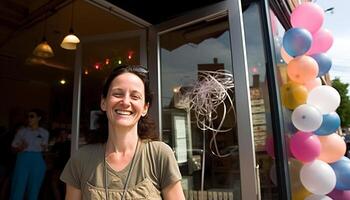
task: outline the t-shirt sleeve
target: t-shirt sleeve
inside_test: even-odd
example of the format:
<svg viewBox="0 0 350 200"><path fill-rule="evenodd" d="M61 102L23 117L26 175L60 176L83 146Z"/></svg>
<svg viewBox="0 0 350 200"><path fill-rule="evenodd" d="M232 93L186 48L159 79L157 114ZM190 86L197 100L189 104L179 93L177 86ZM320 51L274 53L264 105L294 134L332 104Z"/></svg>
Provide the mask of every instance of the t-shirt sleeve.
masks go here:
<svg viewBox="0 0 350 200"><path fill-rule="evenodd" d="M16 133L11 145L13 147L18 147L22 141L20 140L23 140L23 135L24 129L21 129Z"/></svg>
<svg viewBox="0 0 350 200"><path fill-rule="evenodd" d="M161 189L163 189L169 185L181 180L181 174L179 169L178 164L173 151L168 145L162 142L159 142L158 150L159 152L159 165L160 169L159 174L160 185Z"/></svg>
<svg viewBox="0 0 350 200"><path fill-rule="evenodd" d="M48 145L49 136L49 132L46 130L44 130L45 132L43 139L43 143L44 145Z"/></svg>
<svg viewBox="0 0 350 200"><path fill-rule="evenodd" d="M60 180L61 180L67 184L73 186L78 189L81 189L81 182L82 162L80 158L80 152L77 152L76 154L71 157L70 158L64 168L63 172L61 173Z"/></svg>

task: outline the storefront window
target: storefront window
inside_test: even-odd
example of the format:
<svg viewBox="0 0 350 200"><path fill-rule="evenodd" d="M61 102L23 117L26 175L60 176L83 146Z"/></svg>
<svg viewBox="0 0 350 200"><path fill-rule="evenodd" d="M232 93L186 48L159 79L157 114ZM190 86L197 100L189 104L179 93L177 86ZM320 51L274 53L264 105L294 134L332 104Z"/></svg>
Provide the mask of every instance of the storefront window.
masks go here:
<svg viewBox="0 0 350 200"><path fill-rule="evenodd" d="M97 40L92 42L84 43L82 46L82 74L81 95L81 99L80 110L81 108L80 121L79 144L82 145L89 142L94 139L95 136L93 130L97 128L95 123L100 110L100 101L103 83L106 77L108 76L112 69L121 65L133 65L140 64L140 41L139 37L130 37L121 39Z"/></svg>
<svg viewBox="0 0 350 200"><path fill-rule="evenodd" d="M232 77L232 69L231 50L227 18L203 21L160 35L161 100L162 116L162 140L170 145L174 150L183 178L182 183L187 199L232 199L240 199L240 178L238 148L237 133L235 129L234 95L234 88L227 90L225 101L213 109L208 109L208 99L214 99L217 94L210 90L211 84L205 86L208 75L203 75L202 71L214 72L218 70L225 70ZM205 98L201 98L202 102L198 102L194 96L199 93L209 92ZM220 128L221 132L214 131L209 127ZM194 92L198 85L203 87ZM208 126L206 130L202 127Z"/></svg>
<svg viewBox="0 0 350 200"><path fill-rule="evenodd" d="M243 12L247 54L247 59L249 71L249 75L252 117L253 121L254 143L256 155L256 161L259 168L259 175L261 199L278 199L278 195L275 163L273 157L273 145L271 113L270 106L267 80L266 73L266 68L274 66L266 66L267 61L265 50L265 43L262 30L263 25L261 19L260 5L257 3L251 3L247 9ZM275 47L275 52L280 52L279 48L280 48L284 30L271 10L271 26L273 34ZM283 70L283 65L279 53L278 53L276 62L280 70ZM285 77L277 77L280 79Z"/></svg>
<svg viewBox="0 0 350 200"><path fill-rule="evenodd" d="M281 52L283 37L285 30L281 24L278 19L272 11L270 11L270 17L273 36L274 41L275 55L275 62L277 66L277 77L279 88L281 89L283 85L287 83L288 79L287 72L287 63L282 59ZM300 180L299 173L303 163L291 157L291 152L289 152L289 147L286 148L288 157L284 159L288 159L288 165L290 177L290 182L292 197L294 199L302 199L306 198L310 193L305 189ZM284 128L285 144L289 144L290 136L298 131L294 126L291 119L292 110L287 109L285 106L281 106L282 108ZM276 178L272 175L272 180Z"/></svg>

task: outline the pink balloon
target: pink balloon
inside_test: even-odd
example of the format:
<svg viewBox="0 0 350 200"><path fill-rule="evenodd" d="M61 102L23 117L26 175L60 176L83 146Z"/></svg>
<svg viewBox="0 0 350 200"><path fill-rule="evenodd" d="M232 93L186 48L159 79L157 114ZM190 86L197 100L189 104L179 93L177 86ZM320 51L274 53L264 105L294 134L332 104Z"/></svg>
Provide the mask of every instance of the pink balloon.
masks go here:
<svg viewBox="0 0 350 200"><path fill-rule="evenodd" d="M265 145L265 149L268 155L269 155L273 158L275 158L274 150L273 135L271 134L269 134L266 139Z"/></svg>
<svg viewBox="0 0 350 200"><path fill-rule="evenodd" d="M317 79L314 79L305 83L304 82L304 86L308 89L306 90L310 91L314 88L322 85L322 82L320 78L315 78Z"/></svg>
<svg viewBox="0 0 350 200"><path fill-rule="evenodd" d="M309 162L315 160L319 155L321 151L321 144L317 136L310 132L306 132L298 131L297 133L293 135L290 141L290 149L295 158L303 162Z"/></svg>
<svg viewBox="0 0 350 200"><path fill-rule="evenodd" d="M280 52L281 54L282 59L288 64L294 57L290 56L285 50L282 46L280 51L282 52Z"/></svg>
<svg viewBox="0 0 350 200"><path fill-rule="evenodd" d="M312 34L312 43L310 48L307 52L306 54L309 55L327 52L331 47L333 43L333 37L332 33L329 30L325 29L321 29L317 32Z"/></svg>
<svg viewBox="0 0 350 200"><path fill-rule="evenodd" d="M313 33L317 32L321 27L323 23L324 19L324 12L322 8L314 3L306 2L301 4L293 10L293 11L290 18L292 26L295 28L304 28Z"/></svg>
<svg viewBox="0 0 350 200"><path fill-rule="evenodd" d="M334 199L335 200L350 200L350 190L340 190L334 189L333 191L328 194L328 196Z"/></svg>

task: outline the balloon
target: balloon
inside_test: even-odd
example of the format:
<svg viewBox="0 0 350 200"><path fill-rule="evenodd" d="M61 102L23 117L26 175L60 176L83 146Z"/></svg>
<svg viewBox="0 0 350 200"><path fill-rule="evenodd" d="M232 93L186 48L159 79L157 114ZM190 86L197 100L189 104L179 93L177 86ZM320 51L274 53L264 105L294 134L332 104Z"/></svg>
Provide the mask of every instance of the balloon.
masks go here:
<svg viewBox="0 0 350 200"><path fill-rule="evenodd" d="M302 84L312 80L316 78L318 74L318 67L317 63L312 57L308 56L300 56L295 58L288 63L287 70L288 77L293 81L297 83L301 83Z"/></svg>
<svg viewBox="0 0 350 200"><path fill-rule="evenodd" d="M303 85L291 82L288 82L281 87L281 94L282 104L289 109L294 109L298 106L306 103L307 96L308 94L308 90Z"/></svg>
<svg viewBox="0 0 350 200"><path fill-rule="evenodd" d="M317 136L311 133L298 131L300 132L295 133L292 137L290 141L290 149L295 158L303 162L308 162L312 161L317 158L320 154L321 150L321 144Z"/></svg>
<svg viewBox="0 0 350 200"><path fill-rule="evenodd" d="M307 200L333 200L329 197L324 195L318 195L312 194L314 195L311 195L304 199Z"/></svg>
<svg viewBox="0 0 350 200"><path fill-rule="evenodd" d="M307 81L307 82L303 84L308 90L309 91L310 91L314 88L322 85L322 82L320 78L317 78L310 81Z"/></svg>
<svg viewBox="0 0 350 200"><path fill-rule="evenodd" d="M269 155L273 158L275 157L274 150L273 136L274 135L270 134L266 137L265 148L265 149L268 155Z"/></svg>
<svg viewBox="0 0 350 200"><path fill-rule="evenodd" d="M274 149L274 145L273 136L274 135L270 134L266 137L265 145L265 149L268 155L269 155L273 158L275 158ZM285 141L287 146L289 146L289 141L290 139L288 135L286 133L285 137ZM289 157L293 156L289 153L291 152L287 152Z"/></svg>
<svg viewBox="0 0 350 200"><path fill-rule="evenodd" d="M305 28L306 29L312 33L318 31L321 27L323 23L324 19L324 13L323 9L316 4L307 2L308 3L303 3L296 7L291 14L290 20L293 27Z"/></svg>
<svg viewBox="0 0 350 200"><path fill-rule="evenodd" d="M322 115L319 110L315 107L311 105L305 104L299 106L293 111L292 116L292 121L294 126L298 129L305 132L311 132L317 130L321 125L323 120Z"/></svg>
<svg viewBox="0 0 350 200"><path fill-rule="evenodd" d="M301 162L295 159L291 158L289 158L288 163L289 167L289 171L291 186L292 190L295 191L299 190L305 187L301 184L300 179L300 170L303 165ZM276 167L275 163L273 163L270 169L270 178L274 185L278 186L277 179L276 171Z"/></svg>
<svg viewBox="0 0 350 200"><path fill-rule="evenodd" d="M319 70L317 77L320 77L326 74L330 69L332 65L332 61L331 60L326 54L322 53L317 53L319 54L314 54L310 56L317 62Z"/></svg>
<svg viewBox="0 0 350 200"><path fill-rule="evenodd" d="M340 159L345 154L346 150L346 146L345 142L338 134L334 133L333 134L325 136L318 136L319 140L321 144L321 151L318 158L317 159L321 160L328 163L332 163ZM350 178L349 176L349 180L350 182Z"/></svg>
<svg viewBox="0 0 350 200"><path fill-rule="evenodd" d="M350 190L339 190L335 189L330 193L327 195L329 196L335 200L350 200Z"/></svg>
<svg viewBox="0 0 350 200"><path fill-rule="evenodd" d="M283 41L282 44L284 49L287 53L289 55L293 57L299 56L304 54L310 49L312 42L312 36L310 32L305 29L297 28L292 28L285 32L285 33L283 37Z"/></svg>
<svg viewBox="0 0 350 200"><path fill-rule="evenodd" d="M333 169L335 173L336 177L336 184L335 188L339 190L350 190L350 159L344 156L342 158L335 162L331 164L331 166Z"/></svg>
<svg viewBox="0 0 350 200"><path fill-rule="evenodd" d="M306 189L301 182L300 175L300 171L303 165L300 161L299 161L295 159L291 158L288 160L289 168L289 172L291 185L292 195L292 199L294 200L298 200L303 199L310 195L311 193L308 191Z"/></svg>
<svg viewBox="0 0 350 200"><path fill-rule="evenodd" d="M323 120L321 126L314 132L316 135L320 135L320 136L332 134L334 132L340 127L341 121L339 115L335 112L331 112L331 113L323 115Z"/></svg>
<svg viewBox="0 0 350 200"><path fill-rule="evenodd" d="M292 200L303 200L311 194L308 190L307 192L307 188L306 190L305 187L303 187L298 190L292 190Z"/></svg>
<svg viewBox="0 0 350 200"><path fill-rule="evenodd" d="M306 54L309 55L320 53L324 53L328 51L331 47L333 43L333 36L331 32L329 30L325 29L320 29L320 30L312 35L312 43L310 48L307 52Z"/></svg>
<svg viewBox="0 0 350 200"><path fill-rule="evenodd" d="M322 114L327 114L333 112L337 109L340 104L340 96L337 90L330 86L324 85L317 87L310 91L307 100L307 104L308 104L312 105L318 108Z"/></svg>
<svg viewBox="0 0 350 200"><path fill-rule="evenodd" d="M305 188L312 193L316 194L321 195L327 194L333 190L336 184L336 176L331 166L324 162L319 160L314 160L313 162L307 163L301 168L300 175L301 181Z"/></svg>
<svg viewBox="0 0 350 200"><path fill-rule="evenodd" d="M289 55L288 54L283 47L281 47L280 51L282 59L287 63L288 63L295 57L293 57Z"/></svg>

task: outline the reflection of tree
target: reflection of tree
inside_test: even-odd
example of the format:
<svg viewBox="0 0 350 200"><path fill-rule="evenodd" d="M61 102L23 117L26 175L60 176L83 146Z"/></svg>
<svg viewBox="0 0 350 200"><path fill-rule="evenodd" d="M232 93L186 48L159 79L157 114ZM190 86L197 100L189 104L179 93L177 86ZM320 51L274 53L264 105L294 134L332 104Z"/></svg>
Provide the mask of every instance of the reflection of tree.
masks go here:
<svg viewBox="0 0 350 200"><path fill-rule="evenodd" d="M339 92L341 99L340 105L337 109L336 111L340 117L341 121L341 125L342 127L346 127L350 126L350 98L348 95L348 88L349 84L341 82L339 78L337 78L332 81L332 86Z"/></svg>

